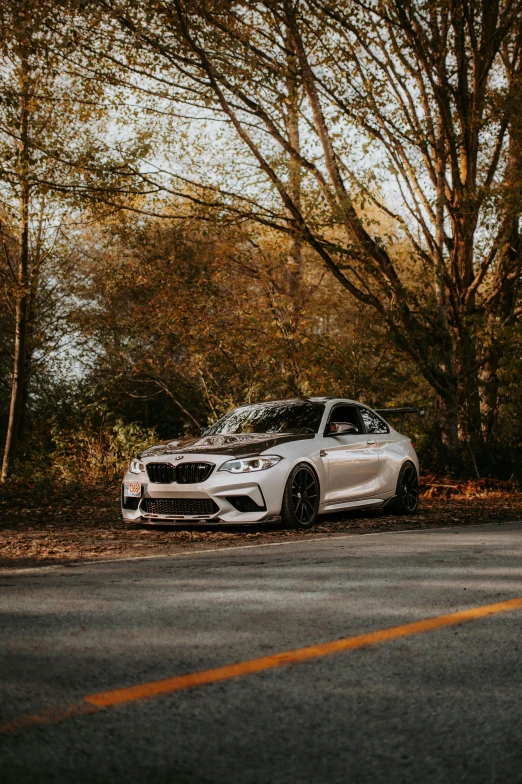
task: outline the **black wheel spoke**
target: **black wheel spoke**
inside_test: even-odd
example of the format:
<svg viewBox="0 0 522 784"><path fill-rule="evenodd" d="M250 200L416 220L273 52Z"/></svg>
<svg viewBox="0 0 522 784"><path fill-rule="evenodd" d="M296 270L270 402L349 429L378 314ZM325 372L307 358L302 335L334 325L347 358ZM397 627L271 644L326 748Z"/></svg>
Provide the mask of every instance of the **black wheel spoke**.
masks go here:
<svg viewBox="0 0 522 784"><path fill-rule="evenodd" d="M413 467L407 466L402 476L400 492L403 504L406 510L411 512L415 510L418 502L419 491L417 474Z"/></svg>
<svg viewBox="0 0 522 784"><path fill-rule="evenodd" d="M291 489L291 500L294 513L297 519L301 524L305 525L312 522L315 516L318 498L318 490L317 481L311 470L307 468L301 468L294 476Z"/></svg>

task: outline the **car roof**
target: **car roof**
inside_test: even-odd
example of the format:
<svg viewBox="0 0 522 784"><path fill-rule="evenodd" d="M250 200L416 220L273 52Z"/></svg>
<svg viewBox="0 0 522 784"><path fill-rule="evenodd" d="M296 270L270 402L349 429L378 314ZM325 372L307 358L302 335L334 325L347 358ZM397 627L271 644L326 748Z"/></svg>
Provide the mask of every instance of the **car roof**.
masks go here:
<svg viewBox="0 0 522 784"><path fill-rule="evenodd" d="M316 396L308 397L304 396L301 397L267 400L254 403L244 404L238 407L239 408L255 405L267 405L275 403L293 403L304 402L325 403L331 401L338 401L362 405L356 401L338 396Z"/></svg>
<svg viewBox="0 0 522 784"><path fill-rule="evenodd" d="M353 400L338 396L325 396L323 397L312 397L307 399L317 402L325 402L329 401L338 400L345 402L355 403L358 402Z"/></svg>

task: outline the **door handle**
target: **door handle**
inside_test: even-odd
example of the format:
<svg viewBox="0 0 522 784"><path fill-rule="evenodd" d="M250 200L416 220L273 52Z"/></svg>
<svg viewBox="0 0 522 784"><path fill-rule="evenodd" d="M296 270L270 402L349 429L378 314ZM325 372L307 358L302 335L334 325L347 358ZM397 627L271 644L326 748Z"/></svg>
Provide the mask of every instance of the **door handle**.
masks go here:
<svg viewBox="0 0 522 784"><path fill-rule="evenodd" d="M327 455L327 451L322 449L321 451L320 449L320 453L319 453L321 457L325 457Z"/></svg>
<svg viewBox="0 0 522 784"><path fill-rule="evenodd" d="M374 440L368 440L367 443L368 445L372 445L376 443L376 441Z"/></svg>

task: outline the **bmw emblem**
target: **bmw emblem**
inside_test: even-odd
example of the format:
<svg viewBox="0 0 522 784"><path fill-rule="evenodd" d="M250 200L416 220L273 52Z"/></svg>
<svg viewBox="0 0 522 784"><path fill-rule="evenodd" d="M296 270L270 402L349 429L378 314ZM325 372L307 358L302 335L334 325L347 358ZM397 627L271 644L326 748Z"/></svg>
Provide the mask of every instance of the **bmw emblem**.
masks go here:
<svg viewBox="0 0 522 784"><path fill-rule="evenodd" d="M182 455L178 455L180 456L176 456L175 459L175 460L179 460L183 459L184 456Z"/></svg>

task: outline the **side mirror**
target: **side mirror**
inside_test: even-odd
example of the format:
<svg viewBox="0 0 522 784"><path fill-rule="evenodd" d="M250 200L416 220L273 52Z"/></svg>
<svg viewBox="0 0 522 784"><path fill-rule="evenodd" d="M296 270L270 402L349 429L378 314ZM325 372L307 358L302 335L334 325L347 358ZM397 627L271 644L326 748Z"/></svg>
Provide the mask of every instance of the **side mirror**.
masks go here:
<svg viewBox="0 0 522 784"><path fill-rule="evenodd" d="M331 422L328 426L328 434L338 436L338 435L357 434L359 431L357 427L352 423L337 423Z"/></svg>

